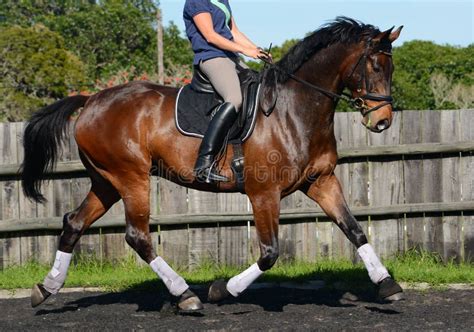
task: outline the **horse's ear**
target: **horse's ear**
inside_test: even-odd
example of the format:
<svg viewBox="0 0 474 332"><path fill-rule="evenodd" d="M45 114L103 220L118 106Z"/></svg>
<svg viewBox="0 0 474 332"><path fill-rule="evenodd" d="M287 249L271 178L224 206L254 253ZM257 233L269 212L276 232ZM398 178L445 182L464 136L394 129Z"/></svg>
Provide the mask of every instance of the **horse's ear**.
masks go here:
<svg viewBox="0 0 474 332"><path fill-rule="evenodd" d="M381 32L376 36L373 39L374 42L382 42L380 41L385 40L390 37L391 34L393 29L394 29L394 26L389 29L385 31Z"/></svg>
<svg viewBox="0 0 474 332"><path fill-rule="evenodd" d="M397 39L398 39L403 28L403 25L401 26L395 31L390 33L389 37L388 38L391 43L392 43Z"/></svg>

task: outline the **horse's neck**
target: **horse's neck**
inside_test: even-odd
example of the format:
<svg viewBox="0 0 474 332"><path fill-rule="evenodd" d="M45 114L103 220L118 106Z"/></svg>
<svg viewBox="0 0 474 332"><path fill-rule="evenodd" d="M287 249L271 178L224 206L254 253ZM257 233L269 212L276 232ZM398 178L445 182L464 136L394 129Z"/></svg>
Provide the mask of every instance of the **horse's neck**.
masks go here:
<svg viewBox="0 0 474 332"><path fill-rule="evenodd" d="M335 108L337 104L333 99L301 83L290 79L282 87L283 93L286 97L281 105L281 119L286 126L295 127L300 129L299 133L306 132L309 136L316 131L332 134L334 114ZM294 75L312 84L329 91L340 94L343 89L341 73L343 64L349 53L342 45L333 45L318 52L304 64L301 67Z"/></svg>
<svg viewBox="0 0 474 332"><path fill-rule="evenodd" d="M310 83L331 92L341 94L343 87L341 74L342 72L342 68L350 52L345 45L335 44L321 50L315 54L305 63L301 67L296 73L297 76ZM321 93L314 91L311 92L318 95L320 99L331 100L328 96L319 94Z"/></svg>

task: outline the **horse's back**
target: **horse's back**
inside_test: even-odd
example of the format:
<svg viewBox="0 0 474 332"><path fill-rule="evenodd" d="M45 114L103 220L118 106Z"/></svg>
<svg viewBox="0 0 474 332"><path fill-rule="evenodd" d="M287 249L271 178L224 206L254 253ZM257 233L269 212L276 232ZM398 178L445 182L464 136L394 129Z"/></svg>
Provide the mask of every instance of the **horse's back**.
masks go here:
<svg viewBox="0 0 474 332"><path fill-rule="evenodd" d="M159 85L146 81L134 81L129 83L105 89L92 96L86 104L78 120L78 124L82 120L90 121L89 116L100 114L102 116L119 116L124 117L137 115L137 112L152 111L153 106L160 104L165 98L175 98L178 89Z"/></svg>

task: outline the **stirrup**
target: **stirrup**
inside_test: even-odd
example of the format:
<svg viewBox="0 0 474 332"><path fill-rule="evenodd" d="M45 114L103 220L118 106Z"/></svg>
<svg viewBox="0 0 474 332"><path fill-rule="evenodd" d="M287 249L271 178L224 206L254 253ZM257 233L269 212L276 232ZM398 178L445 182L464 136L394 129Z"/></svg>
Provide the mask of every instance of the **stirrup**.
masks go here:
<svg viewBox="0 0 474 332"><path fill-rule="evenodd" d="M230 179L217 173L214 173L214 167L205 167L207 168L197 169L199 170L194 170L194 174L197 182L207 183L209 184L215 182L230 182Z"/></svg>

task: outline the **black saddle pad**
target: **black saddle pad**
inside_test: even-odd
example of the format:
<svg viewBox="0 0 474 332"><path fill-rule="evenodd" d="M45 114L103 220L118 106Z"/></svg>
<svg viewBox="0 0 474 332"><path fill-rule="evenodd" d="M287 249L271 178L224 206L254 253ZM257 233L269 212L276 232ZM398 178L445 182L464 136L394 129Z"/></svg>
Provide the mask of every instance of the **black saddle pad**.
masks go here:
<svg viewBox="0 0 474 332"><path fill-rule="evenodd" d="M190 84L181 88L178 94L175 111L175 119L177 128L183 135L201 138L203 137L213 116L213 113L222 102L216 93L206 93L195 91ZM234 144L238 144L243 142L249 138L255 126L257 100L259 93L257 90L252 108L247 110L244 115L245 119L238 119L230 131L229 143Z"/></svg>

